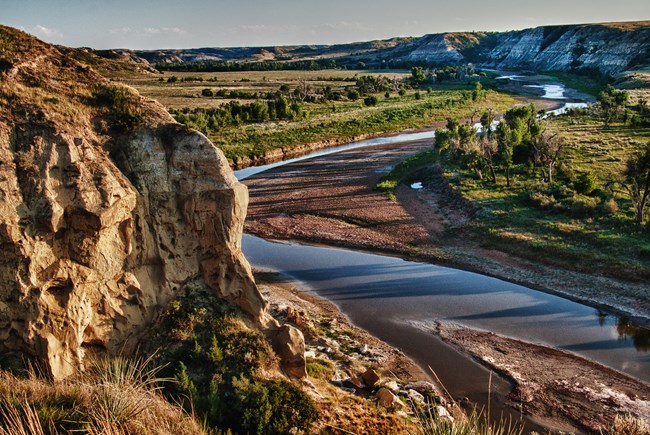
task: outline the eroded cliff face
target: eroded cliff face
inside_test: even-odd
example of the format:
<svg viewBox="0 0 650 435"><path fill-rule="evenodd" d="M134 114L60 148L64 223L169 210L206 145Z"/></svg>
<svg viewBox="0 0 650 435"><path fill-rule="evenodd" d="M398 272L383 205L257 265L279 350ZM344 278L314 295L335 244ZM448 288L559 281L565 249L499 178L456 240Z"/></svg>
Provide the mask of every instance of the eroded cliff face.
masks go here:
<svg viewBox="0 0 650 435"><path fill-rule="evenodd" d="M270 322L240 245L248 191L234 177L221 152L201 134L183 129L156 103L142 98L134 91L112 85L84 65L62 54L59 50L15 30L0 26L0 269L0 352L15 351L38 358L55 378L63 378L82 368L89 353L116 353L131 346L141 331L187 283L201 281L220 296L238 305L262 326ZM97 88L118 92L134 121L126 128L116 121L113 109L95 105Z"/></svg>
<svg viewBox="0 0 650 435"><path fill-rule="evenodd" d="M545 71L564 71L573 69L588 68L607 74L616 74L650 62L650 22L633 25L593 25L549 26L493 35L483 40L475 61L501 69L526 68Z"/></svg>

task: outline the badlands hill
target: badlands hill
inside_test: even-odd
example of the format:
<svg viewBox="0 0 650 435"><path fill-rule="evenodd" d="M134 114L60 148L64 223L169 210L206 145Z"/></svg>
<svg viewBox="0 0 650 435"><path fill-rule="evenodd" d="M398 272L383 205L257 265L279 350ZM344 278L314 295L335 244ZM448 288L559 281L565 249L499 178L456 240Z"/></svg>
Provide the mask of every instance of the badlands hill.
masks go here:
<svg viewBox="0 0 650 435"><path fill-rule="evenodd" d="M267 61L284 62L306 60L333 60L340 65L356 66L359 61L375 67L408 62L419 62L435 64L472 63L499 69L531 69L541 71L595 70L609 75L650 66L650 21L548 26L506 32L468 32L431 34L416 38L395 38L386 40L334 45L276 46L260 47L178 49L174 50L155 50L130 52L126 50L111 52L109 56L119 56L144 59L152 65L182 64L219 61L230 62L254 62ZM106 56L110 53L100 53Z"/></svg>
<svg viewBox="0 0 650 435"><path fill-rule="evenodd" d="M125 351L137 342L138 333L187 285L203 286L242 308L258 325L271 324L240 245L248 198L246 188L235 179L222 153L201 134L182 127L158 103L141 97L135 90L109 82L77 58L85 57L44 43L17 30L0 26L0 271L0 353L28 355L41 362L53 377L62 379L82 366L88 354Z"/></svg>

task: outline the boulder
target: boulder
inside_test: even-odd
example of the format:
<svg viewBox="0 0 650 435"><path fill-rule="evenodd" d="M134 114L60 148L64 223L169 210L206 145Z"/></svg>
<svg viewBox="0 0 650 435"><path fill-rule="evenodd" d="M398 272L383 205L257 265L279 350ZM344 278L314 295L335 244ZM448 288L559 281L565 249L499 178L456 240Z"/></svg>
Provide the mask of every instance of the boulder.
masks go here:
<svg viewBox="0 0 650 435"><path fill-rule="evenodd" d="M302 379L307 377L305 354L305 348L304 337L301 331L293 326L286 324L279 327L275 334L274 347L281 361L282 368L287 375L293 378Z"/></svg>
<svg viewBox="0 0 650 435"><path fill-rule="evenodd" d="M355 374L348 379L347 378L346 383L350 384L356 388L359 389L365 388L366 386L361 376L357 374Z"/></svg>
<svg viewBox="0 0 650 435"><path fill-rule="evenodd" d="M425 404L425 398L423 395L412 389L408 389L410 390L407 390L407 396L409 400L410 400L414 403L421 404Z"/></svg>
<svg viewBox="0 0 650 435"><path fill-rule="evenodd" d="M395 380L391 380L386 382L383 384L383 387L387 388L393 392L394 393L398 393L400 390L400 388L398 384Z"/></svg>
<svg viewBox="0 0 650 435"><path fill-rule="evenodd" d="M417 381L415 382L411 382L404 386L404 389L409 390L414 390L419 393L425 396L429 396L438 395L438 390L435 385L427 381Z"/></svg>
<svg viewBox="0 0 650 435"><path fill-rule="evenodd" d="M442 406L436 406L434 409L436 417L439 420L446 421L450 423L454 423L454 419L446 408Z"/></svg>
<svg viewBox="0 0 650 435"><path fill-rule="evenodd" d="M379 375L372 368L368 368L361 376L361 377L365 385L371 387L375 386L379 381L380 379Z"/></svg>
<svg viewBox="0 0 650 435"><path fill-rule="evenodd" d="M381 388L376 392L375 398L378 404L386 408L395 410L399 410L405 408L406 406L400 399L387 388Z"/></svg>

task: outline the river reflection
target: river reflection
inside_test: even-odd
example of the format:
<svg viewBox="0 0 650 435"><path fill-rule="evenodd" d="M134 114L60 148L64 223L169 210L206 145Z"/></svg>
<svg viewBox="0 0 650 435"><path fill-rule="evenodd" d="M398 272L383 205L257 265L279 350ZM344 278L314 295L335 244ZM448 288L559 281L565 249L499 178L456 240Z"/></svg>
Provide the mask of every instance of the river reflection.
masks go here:
<svg viewBox="0 0 650 435"><path fill-rule="evenodd" d="M540 343L573 352L646 381L650 381L650 331L627 320L563 298L483 275L431 264L407 261L397 258L339 249L270 242L245 234L243 247L245 255L254 266L280 271L293 278L304 283L307 287L336 304L358 325L385 339L386 332L399 327L406 331L409 323L432 324L438 320L454 322L534 343ZM389 341L417 359L423 345L403 333Z"/></svg>

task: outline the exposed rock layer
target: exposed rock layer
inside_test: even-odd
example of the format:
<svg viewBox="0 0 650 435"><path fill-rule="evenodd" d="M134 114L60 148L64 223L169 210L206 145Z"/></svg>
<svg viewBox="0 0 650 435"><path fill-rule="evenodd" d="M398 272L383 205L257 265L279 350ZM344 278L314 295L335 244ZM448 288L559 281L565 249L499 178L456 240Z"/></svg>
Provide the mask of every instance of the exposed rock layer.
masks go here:
<svg viewBox="0 0 650 435"><path fill-rule="evenodd" d="M115 87L87 67L54 48L13 29L0 26L0 278L0 352L15 351L36 357L55 378L64 378L82 366L88 352L118 352L190 281L201 279L220 296L238 305L259 324L269 323L264 304L240 247L248 197L246 187L236 181L222 153L201 134L179 127L159 104L142 98L132 90ZM114 96L112 104L124 112L116 119L116 107L101 107L95 94L99 88ZM125 117L131 124L117 122Z"/></svg>
<svg viewBox="0 0 650 435"><path fill-rule="evenodd" d="M353 64L357 60L368 62L391 61L428 62L445 65L471 62L500 69L530 69L546 71L562 71L587 68L610 74L650 65L650 21L639 22L546 26L516 31L491 33L479 32L459 32L424 35L418 38L397 38L389 40L337 45L269 47L216 48L138 51L122 55L139 56L155 64L213 61L231 61L244 62L270 60L283 60L288 54L293 60L310 59L333 59L344 64Z"/></svg>

